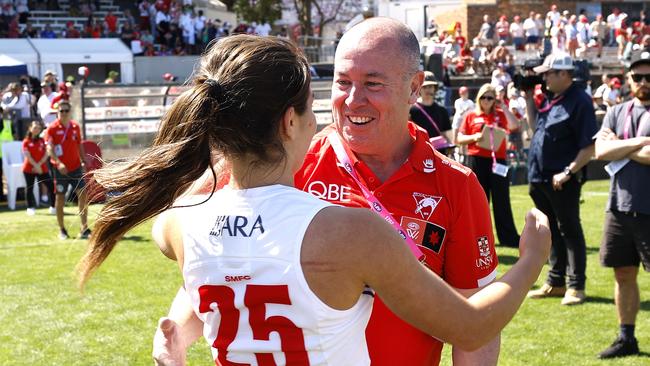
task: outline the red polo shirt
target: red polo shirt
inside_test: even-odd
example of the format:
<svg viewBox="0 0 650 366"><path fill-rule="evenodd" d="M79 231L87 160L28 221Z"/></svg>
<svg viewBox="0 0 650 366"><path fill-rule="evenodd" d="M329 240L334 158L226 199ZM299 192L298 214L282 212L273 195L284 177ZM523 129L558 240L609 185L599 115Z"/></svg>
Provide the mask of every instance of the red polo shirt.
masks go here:
<svg viewBox="0 0 650 366"><path fill-rule="evenodd" d="M412 151L408 159L396 173L383 183L374 175L367 165L348 152L354 166L362 180L425 253L427 264L451 286L463 289L473 289L483 286L496 278L497 259L488 204L484 193L474 174L467 168L434 151L429 142L427 132L409 122L409 130L414 141ZM377 297L366 333L370 356L373 366L415 365L438 365L442 348L441 342L413 327L393 314ZM336 156L327 137L334 127L328 127L315 137L305 158L304 166L295 175L295 187L309 192L322 199L348 207L369 207L358 186L348 173L337 164Z"/></svg>
<svg viewBox="0 0 650 366"><path fill-rule="evenodd" d="M508 132L508 126L506 117L503 111L497 108L494 113L488 114L482 113L478 114L473 111L468 113L460 127L459 132L465 135L470 135L481 132L485 123L489 126L496 126L504 129ZM482 148L475 143L468 144L468 155L486 157L491 158L491 150ZM497 159L506 159L506 139L504 139L499 147L495 149L495 154ZM485 136L482 138L489 138L489 136Z"/></svg>
<svg viewBox="0 0 650 366"><path fill-rule="evenodd" d="M64 163L69 173L77 169L81 166L80 154L81 134L80 128L78 124L70 119L67 126L63 126L58 118L52 123L50 124L46 131L45 138L47 144L53 146L56 152L55 146L60 144L63 154L57 158ZM55 161L51 160L52 165L56 165Z"/></svg>
<svg viewBox="0 0 650 366"><path fill-rule="evenodd" d="M39 162L43 158L46 153L45 142L41 137L34 139L27 139L23 140L22 148L24 152L28 152L32 158L35 162ZM31 165L29 161L26 157L23 164L22 172L33 174L34 173L32 163ZM41 164L41 169L44 174L48 172L47 164Z"/></svg>

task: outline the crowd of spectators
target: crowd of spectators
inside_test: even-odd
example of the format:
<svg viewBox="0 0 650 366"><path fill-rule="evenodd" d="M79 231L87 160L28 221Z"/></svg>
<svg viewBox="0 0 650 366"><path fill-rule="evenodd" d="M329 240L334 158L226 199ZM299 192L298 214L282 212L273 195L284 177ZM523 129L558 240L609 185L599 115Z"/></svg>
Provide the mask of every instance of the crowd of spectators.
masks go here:
<svg viewBox="0 0 650 366"><path fill-rule="evenodd" d="M575 58L601 58L603 46L617 47L618 60L622 63L629 59L632 52L650 45L650 20L642 10L634 20L616 7L606 18L601 14L589 14L583 10L578 14L572 14L567 10L560 12L557 5L552 5L546 15L530 11L527 15L515 15L510 18L502 14L496 22L487 13L483 17L483 22L477 34L469 41L463 34L460 22L455 23L450 29L441 30L432 18L427 29L427 35L431 41L443 46L443 63L451 74L481 75L492 76L494 72L504 76L498 69L503 69L512 75L517 57L531 58L552 53L565 52ZM502 79L502 84L507 84L506 80Z"/></svg>
<svg viewBox="0 0 650 366"><path fill-rule="evenodd" d="M271 25L267 22L258 24L254 22L250 24L241 23L235 26L226 21L207 18L202 10L196 9L191 0L143 0L137 3L137 17L126 7L119 18L112 10L102 11L101 17L98 12L102 10L100 1L70 1L69 16L86 18L81 27L73 20L68 21L62 29L57 29L49 23L37 28L30 21L29 9L27 0L0 0L0 38L119 38L137 55L149 56L199 54L210 41L234 33L244 33L266 35L271 34ZM58 1L37 1L36 5L38 9L59 10Z"/></svg>

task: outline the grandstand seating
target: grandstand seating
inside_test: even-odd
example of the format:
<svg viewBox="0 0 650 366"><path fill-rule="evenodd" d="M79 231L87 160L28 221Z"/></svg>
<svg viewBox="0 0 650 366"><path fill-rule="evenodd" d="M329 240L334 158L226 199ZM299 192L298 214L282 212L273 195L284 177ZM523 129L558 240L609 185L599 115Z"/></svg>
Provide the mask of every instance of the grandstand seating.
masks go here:
<svg viewBox="0 0 650 366"><path fill-rule="evenodd" d="M65 29L68 22L72 21L77 29L81 31L87 22L88 18L84 16L70 16L69 9L69 0L58 0L60 10L31 10L29 20L33 27L40 32L48 23L55 32L59 32ZM109 11L112 11L114 15L118 18L118 24L123 24L124 20L124 15L119 5L115 5L114 0L100 0L101 6L99 10L93 12L93 17L98 21L102 21ZM20 23L20 30L22 31L26 25Z"/></svg>

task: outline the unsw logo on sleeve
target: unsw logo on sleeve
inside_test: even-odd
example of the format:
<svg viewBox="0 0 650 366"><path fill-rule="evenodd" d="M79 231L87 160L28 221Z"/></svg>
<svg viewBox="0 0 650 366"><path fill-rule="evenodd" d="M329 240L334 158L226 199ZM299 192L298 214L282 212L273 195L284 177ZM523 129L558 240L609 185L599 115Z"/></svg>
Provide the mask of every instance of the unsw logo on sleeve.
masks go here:
<svg viewBox="0 0 650 366"><path fill-rule="evenodd" d="M488 269L493 263L494 259L490 249L488 237L486 236L482 236L477 239L477 244L478 248L479 256L476 260L476 267L482 269Z"/></svg>

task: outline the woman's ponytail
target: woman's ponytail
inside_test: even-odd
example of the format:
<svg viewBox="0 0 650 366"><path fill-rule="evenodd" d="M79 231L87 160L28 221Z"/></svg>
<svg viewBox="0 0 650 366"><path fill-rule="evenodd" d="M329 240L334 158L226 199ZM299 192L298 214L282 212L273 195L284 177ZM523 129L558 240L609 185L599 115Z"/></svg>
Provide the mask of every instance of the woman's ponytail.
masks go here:
<svg viewBox="0 0 650 366"><path fill-rule="evenodd" d="M213 142L209 126L215 119L213 112L217 110L216 100L208 96L209 84L199 84L181 95L174 103L163 118L159 131L151 147L142 152L138 157L126 162L116 162L108 164L103 168L95 171L94 176L98 183L107 190L109 198L99 215L94 227L87 251L78 265L79 283L82 288L97 267L105 260L121 237L132 228L171 207L176 199L181 194L211 166L211 154Z"/></svg>

